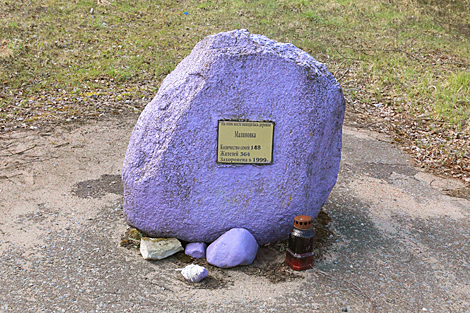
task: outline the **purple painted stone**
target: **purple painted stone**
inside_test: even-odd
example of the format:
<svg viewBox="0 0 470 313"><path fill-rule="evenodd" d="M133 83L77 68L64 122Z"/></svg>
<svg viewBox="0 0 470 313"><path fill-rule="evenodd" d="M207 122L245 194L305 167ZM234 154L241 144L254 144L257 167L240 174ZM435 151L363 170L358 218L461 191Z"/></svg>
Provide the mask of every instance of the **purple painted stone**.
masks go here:
<svg viewBox="0 0 470 313"><path fill-rule="evenodd" d="M228 268L240 265L250 265L254 260L258 250L258 243L252 234L247 230L243 228L234 228L225 233L212 243L211 243L207 249L207 259L208 263L221 268Z"/></svg>
<svg viewBox="0 0 470 313"><path fill-rule="evenodd" d="M194 258L205 258L206 254L206 250L207 246L205 243L190 243L186 245L185 250L185 254L190 256Z"/></svg>
<svg viewBox="0 0 470 313"><path fill-rule="evenodd" d="M142 113L132 133L123 167L124 197L124 209L129 224L154 237L174 237L191 242L212 242L229 229L243 227L254 235L260 245L286 238L292 228L293 218L297 215L317 216L336 182L340 162L342 131L345 103L341 88L326 67L292 44L277 43L264 36L251 34L244 30L235 30L207 37L196 45L192 52L164 80L157 94ZM237 119L275 122L273 154L273 165L222 165L216 163L218 120Z"/></svg>

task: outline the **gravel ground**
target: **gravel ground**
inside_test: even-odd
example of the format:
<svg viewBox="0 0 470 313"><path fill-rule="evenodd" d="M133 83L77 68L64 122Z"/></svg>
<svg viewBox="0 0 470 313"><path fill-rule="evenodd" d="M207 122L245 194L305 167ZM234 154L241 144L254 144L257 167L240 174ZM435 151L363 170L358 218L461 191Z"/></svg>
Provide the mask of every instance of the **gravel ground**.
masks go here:
<svg viewBox="0 0 470 313"><path fill-rule="evenodd" d="M0 208L3 214L0 220L0 288L0 312L317 312L470 312L469 216L470 202L465 193L454 191L466 189L462 181L434 176L415 167L413 162L392 144L393 140L383 135L350 127L344 129L343 157L338 182L324 208L331 221L325 226L328 236L313 269L296 273L281 265L284 255L277 245L262 247L255 263L250 266L224 270L208 266L210 276L204 283L193 285L185 282L175 269L185 266L183 258L171 257L162 261L144 261L135 248L127 249L118 245L127 228L122 211L122 187L119 177L128 139L136 119L136 115L117 115L106 120L29 130L17 130L0 133Z"/></svg>

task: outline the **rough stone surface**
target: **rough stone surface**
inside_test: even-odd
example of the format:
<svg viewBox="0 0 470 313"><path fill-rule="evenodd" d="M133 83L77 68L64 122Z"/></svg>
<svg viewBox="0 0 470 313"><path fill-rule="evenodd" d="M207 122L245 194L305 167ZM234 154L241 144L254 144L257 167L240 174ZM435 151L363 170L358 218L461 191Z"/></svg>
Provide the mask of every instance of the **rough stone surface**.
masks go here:
<svg viewBox="0 0 470 313"><path fill-rule="evenodd" d="M205 258L206 254L207 245L204 243L190 243L186 245L185 250L185 254L190 256L194 258Z"/></svg>
<svg viewBox="0 0 470 313"><path fill-rule="evenodd" d="M341 133L345 104L341 88L326 67L292 44L277 43L264 36L250 34L243 29L210 36L199 42L193 50L163 82L156 96L146 107L133 130L123 166L124 208L129 224L155 237L174 237L191 242L211 242L230 229L240 227L248 229L261 244L286 238L292 226L294 216L303 214L315 217L320 211L337 179L341 152ZM275 122L273 160L272 165L221 165L216 163L217 135L218 120L231 119Z"/></svg>
<svg viewBox="0 0 470 313"><path fill-rule="evenodd" d="M250 265L254 260L258 250L258 244L255 238L248 230L241 228L234 228L225 233L208 246L206 255L208 263L221 268L228 268L240 265Z"/></svg>
<svg viewBox="0 0 470 313"><path fill-rule="evenodd" d="M156 238L142 237L140 244L140 250L141 254L144 259L157 260L163 259L183 250L183 248L179 240L175 238Z"/></svg>
<svg viewBox="0 0 470 313"><path fill-rule="evenodd" d="M181 272L185 279L190 282L196 283L201 281L208 276L208 272L207 269L201 266L193 264L191 264L184 268Z"/></svg>

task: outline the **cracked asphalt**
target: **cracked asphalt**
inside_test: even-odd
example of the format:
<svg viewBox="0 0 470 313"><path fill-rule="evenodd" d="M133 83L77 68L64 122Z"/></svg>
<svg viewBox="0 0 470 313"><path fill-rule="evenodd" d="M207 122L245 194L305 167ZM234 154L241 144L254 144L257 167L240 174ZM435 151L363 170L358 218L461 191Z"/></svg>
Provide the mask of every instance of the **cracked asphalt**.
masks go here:
<svg viewBox="0 0 470 313"><path fill-rule="evenodd" d="M208 266L210 275L205 283L196 285L185 282L175 270L184 266L184 261L176 256L160 261L144 261L136 249L122 248L119 243L127 228L122 211L121 166L136 116L120 116L101 121L93 121L33 130L16 130L0 134L0 279L0 312L370 312L470 312L470 201L463 190L469 190L461 181L435 176L420 169L384 135L344 126L342 162L338 182L322 210L332 219L327 226L329 237L313 269L302 272L291 271L282 265L284 255L278 246L261 247L259 257L252 266L223 270Z"/></svg>

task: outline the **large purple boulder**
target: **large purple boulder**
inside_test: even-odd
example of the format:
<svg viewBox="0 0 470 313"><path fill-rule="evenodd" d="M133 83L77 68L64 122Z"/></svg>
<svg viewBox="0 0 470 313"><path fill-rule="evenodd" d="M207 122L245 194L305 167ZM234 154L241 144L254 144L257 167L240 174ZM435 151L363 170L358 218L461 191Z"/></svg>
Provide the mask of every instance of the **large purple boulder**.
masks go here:
<svg viewBox="0 0 470 313"><path fill-rule="evenodd" d="M251 231L260 245L287 237L296 215L308 215L316 217L337 180L341 151L341 135L345 104L341 88L326 67L292 44L279 43L264 36L251 34L245 30L235 30L204 38L163 82L156 96L146 107L133 130L123 166L124 208L128 223L154 237L174 237L191 242L212 242L229 229L241 227ZM272 159L272 165L230 165L217 163L217 130L219 120L271 121L275 123Z"/></svg>
<svg viewBox="0 0 470 313"><path fill-rule="evenodd" d="M240 265L250 265L254 260L258 250L258 245L256 240L250 232L243 228L234 228L225 233L208 246L206 254L208 263L221 268L228 268Z"/></svg>

